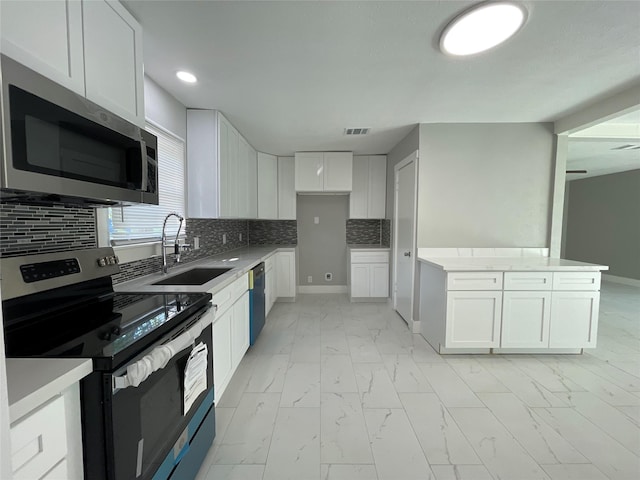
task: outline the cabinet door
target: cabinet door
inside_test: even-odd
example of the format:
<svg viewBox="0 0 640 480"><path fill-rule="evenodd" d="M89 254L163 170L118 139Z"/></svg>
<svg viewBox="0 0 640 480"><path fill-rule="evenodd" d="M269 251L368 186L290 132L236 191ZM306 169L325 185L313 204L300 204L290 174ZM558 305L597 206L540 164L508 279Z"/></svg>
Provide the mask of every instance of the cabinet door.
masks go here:
<svg viewBox="0 0 640 480"><path fill-rule="evenodd" d="M87 98L138 125L144 127L143 60L142 55L142 30L140 25L119 2L111 0L92 0L82 2L86 94Z"/></svg>
<svg viewBox="0 0 640 480"><path fill-rule="evenodd" d="M215 393L215 402L219 401L231 377L232 367L231 336L231 322L233 315L233 308L229 308L228 310L218 317L213 325L213 361Z"/></svg>
<svg viewBox="0 0 640 480"><path fill-rule="evenodd" d="M263 219L278 219L278 203L277 190L278 184L277 161L277 157L259 151L257 155L258 179L258 218Z"/></svg>
<svg viewBox="0 0 640 480"><path fill-rule="evenodd" d="M502 292L490 291L447 291L446 329L445 336L445 348L489 348L498 347L500 342L500 331Z"/></svg>
<svg viewBox="0 0 640 480"><path fill-rule="evenodd" d="M228 184L220 187L224 189L226 186L226 194L228 198L228 211L225 215L224 211L222 215L234 218L239 218L239 197L241 193L242 186L240 182L238 167L239 165L239 141L240 137L237 131L231 126L228 131Z"/></svg>
<svg viewBox="0 0 640 480"><path fill-rule="evenodd" d="M40 1L3 1L1 3L0 28L2 53L48 78L81 95L85 96L83 43L82 36L82 3L72 0Z"/></svg>
<svg viewBox="0 0 640 480"><path fill-rule="evenodd" d="M273 280L273 268L265 268L265 319L267 318L272 306L271 297L272 299L272 291L274 287Z"/></svg>
<svg viewBox="0 0 640 480"><path fill-rule="evenodd" d="M219 174L217 158L218 150L218 123L218 119L215 110L203 110L187 109L187 175L188 181L187 196L187 218L217 218L219 214Z"/></svg>
<svg viewBox="0 0 640 480"><path fill-rule="evenodd" d="M529 292L525 291L504 291L503 296L503 303L501 333L501 347L507 348L511 347L532 348L547 348L549 344L549 326L551 311L551 293L540 291Z"/></svg>
<svg viewBox="0 0 640 480"><path fill-rule="evenodd" d="M247 164L248 172L248 180L247 184L248 192L248 214L247 218L253 219L258 218L258 188L257 165L257 155L256 150L249 145Z"/></svg>
<svg viewBox="0 0 640 480"><path fill-rule="evenodd" d="M238 214L238 147L239 135L232 125L221 115L219 115L219 155L220 177L219 191L220 203L220 217L227 217L236 218Z"/></svg>
<svg viewBox="0 0 640 480"><path fill-rule="evenodd" d="M370 297L371 294L370 289L370 264L351 264L351 297Z"/></svg>
<svg viewBox="0 0 640 480"><path fill-rule="evenodd" d="M388 263L381 263L379 264L370 264L370 297L389 297L389 267Z"/></svg>
<svg viewBox="0 0 640 480"><path fill-rule="evenodd" d="M237 175L238 179L237 184L237 214L238 218L249 218L249 152L250 148L245 139L239 136L238 140L237 163Z"/></svg>
<svg viewBox="0 0 640 480"><path fill-rule="evenodd" d="M324 191L324 161L322 152L295 152L295 190L305 192Z"/></svg>
<svg viewBox="0 0 640 480"><path fill-rule="evenodd" d="M238 299L232 308L231 352L232 354L232 372L236 369L243 357L249 347L249 292L247 291Z"/></svg>
<svg viewBox="0 0 640 480"><path fill-rule="evenodd" d="M351 152L324 152L324 191L333 192L350 192L352 189L352 160L353 156Z"/></svg>
<svg viewBox="0 0 640 480"><path fill-rule="evenodd" d="M295 170L294 157L278 157L278 218L282 220L296 220L296 203L295 180Z"/></svg>
<svg viewBox="0 0 640 480"><path fill-rule="evenodd" d="M385 218L386 200L386 181L387 165L386 156L378 155L369 157L368 193L367 200L368 205L367 209L368 213L368 218L377 219Z"/></svg>
<svg viewBox="0 0 640 480"><path fill-rule="evenodd" d="M368 218L369 175L369 156L353 156L352 190L350 194L350 201L349 218L356 219L364 219Z"/></svg>
<svg viewBox="0 0 640 480"><path fill-rule="evenodd" d="M560 292L552 291L549 348L596 348L600 292L594 291L579 292L575 291Z"/></svg>
<svg viewBox="0 0 640 480"><path fill-rule="evenodd" d="M283 297L295 297L295 252L278 252L276 255L276 262L275 266L276 270L276 298Z"/></svg>

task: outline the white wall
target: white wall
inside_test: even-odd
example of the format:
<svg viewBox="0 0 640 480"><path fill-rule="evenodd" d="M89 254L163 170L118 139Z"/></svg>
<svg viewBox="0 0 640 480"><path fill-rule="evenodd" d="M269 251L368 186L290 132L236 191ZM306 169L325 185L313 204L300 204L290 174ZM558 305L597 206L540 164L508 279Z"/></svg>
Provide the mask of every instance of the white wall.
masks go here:
<svg viewBox="0 0 640 480"><path fill-rule="evenodd" d="M144 80L145 112L146 118L166 129L185 140L186 140L186 107L156 83L149 77L145 75Z"/></svg>
<svg viewBox="0 0 640 480"><path fill-rule="evenodd" d="M420 124L418 199L418 247L548 247L550 226L554 157L554 136L551 124L525 123L517 124Z"/></svg>

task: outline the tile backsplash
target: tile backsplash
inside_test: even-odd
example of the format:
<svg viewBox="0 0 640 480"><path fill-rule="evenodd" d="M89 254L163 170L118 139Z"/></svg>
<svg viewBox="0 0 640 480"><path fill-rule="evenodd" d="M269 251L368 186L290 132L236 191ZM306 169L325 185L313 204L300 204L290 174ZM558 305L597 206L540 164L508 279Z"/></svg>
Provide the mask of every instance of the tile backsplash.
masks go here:
<svg viewBox="0 0 640 480"><path fill-rule="evenodd" d="M94 209L86 207L71 207L59 206L51 207L27 205L8 203L0 203L0 256L5 257L92 248L97 247L96 223Z"/></svg>
<svg viewBox="0 0 640 480"><path fill-rule="evenodd" d="M346 222L346 244L381 244L381 227L379 219L348 219Z"/></svg>
<svg viewBox="0 0 640 480"><path fill-rule="evenodd" d="M391 247L391 219L381 219L381 235L382 241L381 239L381 244L386 247Z"/></svg>
<svg viewBox="0 0 640 480"><path fill-rule="evenodd" d="M249 245L294 245L298 243L297 238L297 220L248 220Z"/></svg>

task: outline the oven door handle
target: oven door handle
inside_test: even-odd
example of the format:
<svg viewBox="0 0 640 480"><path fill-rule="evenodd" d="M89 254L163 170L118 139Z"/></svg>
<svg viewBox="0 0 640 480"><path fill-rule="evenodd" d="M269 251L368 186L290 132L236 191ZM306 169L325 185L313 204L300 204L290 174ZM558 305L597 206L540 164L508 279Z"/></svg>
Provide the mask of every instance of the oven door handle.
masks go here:
<svg viewBox="0 0 640 480"><path fill-rule="evenodd" d="M127 366L125 375L112 377L112 388L114 392L119 389L130 387L137 387L149 377L152 373L165 367L174 356L195 342L196 338L200 336L202 332L208 325L212 323L215 316L216 306L212 306L213 314L205 314L188 330L176 338L165 344L156 347L148 354L143 357L139 360Z"/></svg>

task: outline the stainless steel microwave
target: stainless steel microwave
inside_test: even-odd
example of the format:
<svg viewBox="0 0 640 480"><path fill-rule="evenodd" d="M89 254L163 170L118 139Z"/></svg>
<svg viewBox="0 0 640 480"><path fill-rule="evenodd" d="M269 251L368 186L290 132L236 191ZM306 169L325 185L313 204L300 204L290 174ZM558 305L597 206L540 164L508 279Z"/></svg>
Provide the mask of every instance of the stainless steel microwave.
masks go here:
<svg viewBox="0 0 640 480"><path fill-rule="evenodd" d="M158 204L158 181L157 138L139 127L119 117L81 96L61 86L4 55L0 55L0 73L1 85L0 96L1 120L0 155L2 160L0 194L3 201L97 205L132 204L139 203Z"/></svg>

